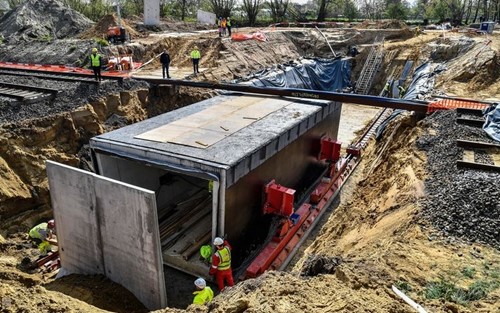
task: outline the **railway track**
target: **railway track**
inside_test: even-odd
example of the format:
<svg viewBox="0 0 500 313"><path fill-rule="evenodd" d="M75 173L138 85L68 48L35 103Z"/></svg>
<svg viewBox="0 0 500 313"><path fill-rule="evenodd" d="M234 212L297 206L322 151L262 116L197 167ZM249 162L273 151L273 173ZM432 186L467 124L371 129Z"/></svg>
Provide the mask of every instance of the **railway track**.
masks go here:
<svg viewBox="0 0 500 313"><path fill-rule="evenodd" d="M37 102L43 100L56 98L55 97L60 90L55 89L32 86L8 83L0 81L0 96L14 99L19 102L28 103Z"/></svg>
<svg viewBox="0 0 500 313"><path fill-rule="evenodd" d="M0 76L9 76L28 77L32 77L49 80L66 81L70 82L74 82L94 84L99 84L96 80L90 77L78 77L70 76L63 74L38 73L30 72L16 71L10 70L8 71L4 70L0 70Z"/></svg>

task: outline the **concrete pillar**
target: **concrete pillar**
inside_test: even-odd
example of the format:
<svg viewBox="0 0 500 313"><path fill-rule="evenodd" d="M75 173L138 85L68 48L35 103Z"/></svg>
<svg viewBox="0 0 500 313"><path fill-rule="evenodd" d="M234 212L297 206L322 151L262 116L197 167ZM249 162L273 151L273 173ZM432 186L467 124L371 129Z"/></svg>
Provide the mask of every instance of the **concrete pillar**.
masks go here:
<svg viewBox="0 0 500 313"><path fill-rule="evenodd" d="M158 25L160 22L160 0L144 0L144 24L147 25Z"/></svg>

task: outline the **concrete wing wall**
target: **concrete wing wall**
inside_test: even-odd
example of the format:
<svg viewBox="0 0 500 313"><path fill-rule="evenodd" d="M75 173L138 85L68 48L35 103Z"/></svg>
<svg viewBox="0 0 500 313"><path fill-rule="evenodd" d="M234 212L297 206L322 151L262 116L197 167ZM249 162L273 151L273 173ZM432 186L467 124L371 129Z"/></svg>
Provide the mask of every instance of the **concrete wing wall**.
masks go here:
<svg viewBox="0 0 500 313"><path fill-rule="evenodd" d="M101 177L95 181L97 199L99 199L99 207L104 209L98 211L101 234L103 244L103 254L106 276L130 290L144 304L150 309L158 309L166 306L165 280L163 274L163 266L159 236L157 212L156 207L155 193L145 189L139 189L134 186L116 183L116 181L107 178Z"/></svg>
<svg viewBox="0 0 500 313"><path fill-rule="evenodd" d="M60 243L62 265L72 273L85 274L104 274L112 280L122 285L129 290L150 310L166 307L166 293L156 211L155 193L151 191L116 181L88 172L53 162L47 160L47 169L58 238Z"/></svg>
<svg viewBox="0 0 500 313"><path fill-rule="evenodd" d="M89 274L104 274L104 266L102 256L102 251L96 212L94 190L94 177L82 171L63 165L48 161L46 165L52 201L52 206L56 223L59 249L60 253L61 261L65 269L72 273Z"/></svg>

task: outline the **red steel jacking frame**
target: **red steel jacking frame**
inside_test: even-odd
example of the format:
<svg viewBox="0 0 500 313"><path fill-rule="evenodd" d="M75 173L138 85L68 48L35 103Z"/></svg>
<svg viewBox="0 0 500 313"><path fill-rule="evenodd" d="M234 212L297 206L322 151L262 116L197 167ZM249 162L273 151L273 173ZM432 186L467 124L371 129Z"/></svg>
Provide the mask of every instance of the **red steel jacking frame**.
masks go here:
<svg viewBox="0 0 500 313"><path fill-rule="evenodd" d="M330 175L331 179L319 183L313 192L310 199L310 203L304 203L293 215L300 218L295 223L286 233L281 232L282 237L274 237L254 260L246 270L245 278L254 278L258 276L268 269L278 269L286 260L305 234L314 223L320 214L326 209L329 204L331 199L347 179L352 171L361 159L355 155L348 155L348 157L342 159L332 166ZM311 203L317 204L314 207Z"/></svg>
<svg viewBox="0 0 500 313"><path fill-rule="evenodd" d="M253 261L247 269L245 277L248 278L254 278L258 276L268 269L271 264L278 256L284 249L286 245L298 232L306 220L309 214L312 205L306 203L299 208L296 213L301 218L296 221L296 224L291 227L284 237L279 240L273 240L267 244L265 248L261 252Z"/></svg>
<svg viewBox="0 0 500 313"><path fill-rule="evenodd" d="M334 162L337 162L340 158L341 142L336 140L331 139L330 137L324 136L321 139L321 147L318 159L321 160L326 160Z"/></svg>
<svg viewBox="0 0 500 313"><path fill-rule="evenodd" d="M93 70L76 67L70 67L62 65L49 65L20 63L8 62L0 62L0 69L7 69L27 70L44 72L56 74L61 73L76 73L88 75L93 77ZM102 76L104 77L108 76L113 77L121 77L125 78L131 76L131 71L102 71ZM140 67L141 63L134 62L134 69Z"/></svg>
<svg viewBox="0 0 500 313"><path fill-rule="evenodd" d="M351 158L348 162L347 159L338 161L344 163L343 170L336 175L334 179L332 179L330 186L317 205L312 206L308 216L300 228L292 237L274 260L269 267L269 269L274 270L280 269L290 256L290 253L294 253L293 250L297 249L297 245L304 239L303 237L315 224L315 222L327 208L330 204L332 199L347 179L352 171L359 162L360 158Z"/></svg>
<svg viewBox="0 0 500 313"><path fill-rule="evenodd" d="M295 190L287 188L275 183L275 180L272 180L266 185L264 190L267 195L266 201L263 207L264 214L273 214L282 215L288 217L293 213L293 206Z"/></svg>

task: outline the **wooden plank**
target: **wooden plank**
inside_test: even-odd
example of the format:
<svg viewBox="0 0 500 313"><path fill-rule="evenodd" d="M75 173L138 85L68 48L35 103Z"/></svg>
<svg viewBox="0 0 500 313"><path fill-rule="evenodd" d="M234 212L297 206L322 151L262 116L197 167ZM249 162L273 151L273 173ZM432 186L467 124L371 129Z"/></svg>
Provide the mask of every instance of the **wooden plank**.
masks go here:
<svg viewBox="0 0 500 313"><path fill-rule="evenodd" d="M456 120L458 124L468 125L471 126L478 127L482 127L485 122L484 120L475 119L463 118L457 118Z"/></svg>
<svg viewBox="0 0 500 313"><path fill-rule="evenodd" d="M489 143L487 142L475 141L463 140L459 139L455 142L457 142L457 146L463 148L479 148L483 149L496 148L500 148L500 144Z"/></svg>
<svg viewBox="0 0 500 313"><path fill-rule="evenodd" d="M484 170L488 170L493 171L500 172L500 166L486 164L480 163L471 162L461 161L457 161L457 167L460 168L467 168Z"/></svg>
<svg viewBox="0 0 500 313"><path fill-rule="evenodd" d="M475 157L474 155L474 151L472 150L464 150L463 155L463 156L462 160L468 162L474 162Z"/></svg>

